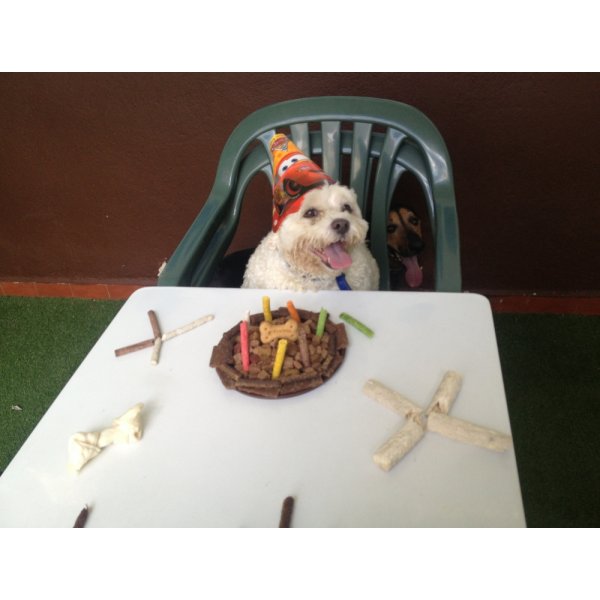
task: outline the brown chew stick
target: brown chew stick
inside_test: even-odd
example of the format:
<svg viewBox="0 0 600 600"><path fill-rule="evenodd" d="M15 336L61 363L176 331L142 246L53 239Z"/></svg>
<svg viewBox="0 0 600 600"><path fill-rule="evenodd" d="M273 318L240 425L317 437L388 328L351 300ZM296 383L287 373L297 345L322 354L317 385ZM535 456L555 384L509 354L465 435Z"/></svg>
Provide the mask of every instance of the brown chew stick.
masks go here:
<svg viewBox="0 0 600 600"><path fill-rule="evenodd" d="M83 528L85 525L88 516L89 510L87 505L84 505L84 507L79 514L73 526L73 528Z"/></svg>
<svg viewBox="0 0 600 600"><path fill-rule="evenodd" d="M283 503L282 508L279 525L279 528L291 528L291 521L294 505L294 498L290 496L285 498Z"/></svg>
<svg viewBox="0 0 600 600"><path fill-rule="evenodd" d="M152 347L155 341L154 339L148 339L128 346L116 349L114 352L117 357L121 356L147 348Z"/></svg>

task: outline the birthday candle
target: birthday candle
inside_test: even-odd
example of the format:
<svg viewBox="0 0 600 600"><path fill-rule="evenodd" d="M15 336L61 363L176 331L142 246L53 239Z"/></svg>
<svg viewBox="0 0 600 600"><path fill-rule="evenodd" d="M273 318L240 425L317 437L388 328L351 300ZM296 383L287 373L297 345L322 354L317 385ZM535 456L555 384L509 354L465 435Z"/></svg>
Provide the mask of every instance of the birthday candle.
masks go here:
<svg viewBox="0 0 600 600"><path fill-rule="evenodd" d="M244 372L248 372L250 363L249 356L248 324L248 323L244 318L240 323L240 339L241 347L242 365Z"/></svg>
<svg viewBox="0 0 600 600"><path fill-rule="evenodd" d="M288 340L282 337L278 342L277 350L274 364L272 374L272 379L278 379L281 373L287 347Z"/></svg>
<svg viewBox="0 0 600 600"><path fill-rule="evenodd" d="M321 308L315 333L316 337L320 337L323 335L326 321L327 320L328 312L325 308Z"/></svg>
<svg viewBox="0 0 600 600"><path fill-rule="evenodd" d="M290 317L297 322L300 323L301 321L299 314L296 309L292 301L291 300L287 302L287 306Z"/></svg>
<svg viewBox="0 0 600 600"><path fill-rule="evenodd" d="M268 322L272 321L272 315L270 307L270 300L269 296L263 296L262 299L263 310L264 316L265 321L269 321Z"/></svg>

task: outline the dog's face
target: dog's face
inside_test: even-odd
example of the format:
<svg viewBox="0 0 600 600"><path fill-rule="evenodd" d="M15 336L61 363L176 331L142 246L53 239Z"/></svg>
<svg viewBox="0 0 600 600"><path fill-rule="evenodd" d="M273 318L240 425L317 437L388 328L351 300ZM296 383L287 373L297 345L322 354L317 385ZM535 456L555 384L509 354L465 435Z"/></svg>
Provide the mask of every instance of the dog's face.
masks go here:
<svg viewBox="0 0 600 600"><path fill-rule="evenodd" d="M299 271L318 277L327 276L334 272L341 272L352 264L351 251L356 245L364 243L368 229L368 223L363 219L353 191L346 187L338 184L332 184L312 191L307 194L299 211L287 216L278 231L280 251L287 262Z"/></svg>
<svg viewBox="0 0 600 600"><path fill-rule="evenodd" d="M402 207L390 211L388 216L387 233L387 242L390 258L397 263L401 263L405 270L406 283L411 287L419 287L422 282L422 272L416 256L424 250L421 222L418 216L410 209Z"/></svg>

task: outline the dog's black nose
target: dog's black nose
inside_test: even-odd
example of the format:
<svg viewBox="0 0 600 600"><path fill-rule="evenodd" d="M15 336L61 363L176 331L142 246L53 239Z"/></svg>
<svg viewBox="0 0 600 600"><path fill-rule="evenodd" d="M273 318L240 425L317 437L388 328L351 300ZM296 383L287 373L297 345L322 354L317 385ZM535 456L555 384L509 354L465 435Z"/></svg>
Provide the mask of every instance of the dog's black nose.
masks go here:
<svg viewBox="0 0 600 600"><path fill-rule="evenodd" d="M417 235L411 233L410 231L407 237L408 239L408 248L412 253L416 254L420 252L424 249L425 245L422 239Z"/></svg>
<svg viewBox="0 0 600 600"><path fill-rule="evenodd" d="M348 220L340 218L334 219L331 223L331 227L334 231L340 235L346 234L349 229L350 224Z"/></svg>

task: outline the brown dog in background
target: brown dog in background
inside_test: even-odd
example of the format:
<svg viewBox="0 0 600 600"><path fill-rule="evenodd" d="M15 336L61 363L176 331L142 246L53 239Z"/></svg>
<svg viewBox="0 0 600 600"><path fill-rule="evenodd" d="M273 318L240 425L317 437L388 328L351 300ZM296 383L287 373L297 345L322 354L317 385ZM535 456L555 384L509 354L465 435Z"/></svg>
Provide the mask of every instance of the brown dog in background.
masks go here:
<svg viewBox="0 0 600 600"><path fill-rule="evenodd" d="M392 289L401 289L407 287L416 288L421 286L423 279L423 273L417 257L423 250L425 246L422 233L421 220L413 210L405 207L400 207L392 210L388 213L387 236L388 255L390 264L390 284Z"/></svg>

